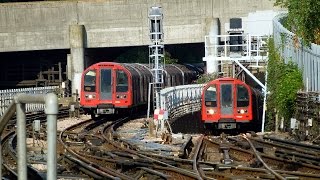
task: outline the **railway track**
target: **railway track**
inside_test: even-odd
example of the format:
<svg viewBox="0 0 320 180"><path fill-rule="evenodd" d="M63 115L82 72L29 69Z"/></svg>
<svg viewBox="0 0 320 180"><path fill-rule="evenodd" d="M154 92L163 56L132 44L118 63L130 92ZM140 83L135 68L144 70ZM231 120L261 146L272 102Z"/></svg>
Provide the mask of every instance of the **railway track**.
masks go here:
<svg viewBox="0 0 320 180"><path fill-rule="evenodd" d="M103 176L112 179L120 178L123 179L139 179L143 178L152 179L156 178L161 179L194 179L198 177L192 170L188 170L171 165L178 162L167 160L159 160L160 157L151 157L146 154L139 153L138 151L132 150L130 145L117 139L114 139L116 129L124 123L128 121L128 118L121 118L111 122L106 120L96 121L90 121L81 123L68 128L60 134L60 141L65 147L65 148L71 155L84 163L91 164L95 164L95 168L99 167L99 170L112 176ZM84 143L79 143L79 136ZM73 133L73 137L69 135Z"/></svg>
<svg viewBox="0 0 320 180"><path fill-rule="evenodd" d="M43 113L31 113L26 115L27 133L27 149L28 153L27 162L28 179L45 179L46 175L46 129L44 121L45 121L46 117ZM10 120L2 136L2 140L3 164L5 171L4 177L6 177L9 179L17 179L17 139L15 123L16 121L14 117L12 120ZM57 166L58 172L57 179L66 179L80 178L85 180L87 177L81 175L77 176L73 175L79 170L68 171L73 165L67 162L65 162L63 158L58 156L58 162ZM32 123L34 119L40 120L42 125L40 130L37 134L37 138L34 137L35 133L32 127ZM59 114L59 118L63 118L68 116L68 109L60 109ZM58 154L63 154L62 149L58 146L57 150Z"/></svg>
<svg viewBox="0 0 320 180"><path fill-rule="evenodd" d="M251 140L257 144L266 148L268 147L268 151L273 153L275 155L274 156L289 160L293 160L298 162L319 166L320 164L320 147L318 146L301 143L285 140L264 136L266 137L260 138L251 138Z"/></svg>
<svg viewBox="0 0 320 180"><path fill-rule="evenodd" d="M80 120L75 124L61 130L59 134L57 148L57 157L58 161L57 170L59 179L67 178L98 179L290 179L320 179L320 167L316 164L306 158L306 156L316 157L318 152L316 148L309 147L304 145L300 146L294 143L274 140L267 137L263 138L238 136L229 137L225 135L219 136L207 136L196 134L186 137L190 138L190 142L183 145L184 150L177 153L166 153L156 148L144 150L141 149L141 142L138 143L124 138L125 133L132 134L126 129L122 128L128 126L135 129L139 132L144 132L146 127L136 127L130 124L140 122L137 120L132 121L127 117L115 117L112 119L103 118L97 121L91 120ZM14 129L11 131L6 131L2 137L2 149L4 157L4 167L6 167L6 175L10 179L16 179L16 140ZM44 178L46 172L36 167L36 165L47 163L43 159L32 157L29 151L28 156L33 158L28 158L28 170L29 176L36 177L40 179ZM295 159L288 156L279 156L278 152L282 151L291 151L291 154L298 153L305 155ZM38 137L37 141L44 143L46 138L45 127L42 127L43 134ZM33 138L31 126L27 128L28 138ZM34 151L40 150L35 147Z"/></svg>
<svg viewBox="0 0 320 180"><path fill-rule="evenodd" d="M228 137L229 148L228 152L231 159L234 160L233 165L239 164L243 165L247 164L247 167L263 168L267 170L266 166L273 172L279 174L285 178L315 179L320 179L319 173L320 167L312 164L303 163L298 160L292 159L286 159L281 157L277 157L276 154L269 153L270 149L265 148L265 146L261 144L255 142L256 138L248 138L244 139L243 137L240 136L236 137ZM211 146L218 147L220 139L216 137L216 140L210 140ZM272 146L268 142L267 145ZM274 147L278 146L274 143ZM245 161L242 164L241 161ZM254 171L251 168L250 171ZM248 174L247 172L244 174Z"/></svg>

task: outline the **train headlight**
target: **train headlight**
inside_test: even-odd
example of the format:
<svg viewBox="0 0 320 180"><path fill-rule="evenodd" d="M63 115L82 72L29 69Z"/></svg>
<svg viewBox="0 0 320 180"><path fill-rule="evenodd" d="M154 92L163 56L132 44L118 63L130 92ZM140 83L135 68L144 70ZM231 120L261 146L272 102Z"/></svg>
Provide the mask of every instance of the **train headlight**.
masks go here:
<svg viewBox="0 0 320 180"><path fill-rule="evenodd" d="M247 113L247 110L245 109L240 109L242 110L238 110L238 113L242 114Z"/></svg>
<svg viewBox="0 0 320 180"><path fill-rule="evenodd" d="M86 98L89 99L93 99L97 96L90 94L89 95L85 95Z"/></svg>
<svg viewBox="0 0 320 180"><path fill-rule="evenodd" d="M206 113L210 114L214 114L216 112L212 109L210 109L206 111L208 112Z"/></svg>

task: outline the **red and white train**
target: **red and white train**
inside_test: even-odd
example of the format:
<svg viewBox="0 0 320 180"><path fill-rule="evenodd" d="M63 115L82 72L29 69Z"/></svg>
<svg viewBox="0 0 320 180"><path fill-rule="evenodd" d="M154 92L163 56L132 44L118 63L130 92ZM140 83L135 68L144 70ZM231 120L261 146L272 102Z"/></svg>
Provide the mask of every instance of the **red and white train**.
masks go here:
<svg viewBox="0 0 320 180"><path fill-rule="evenodd" d="M220 78L214 80L210 82L204 87L202 95L201 114L202 120L206 127L211 127L214 129L242 129L246 126L252 130L261 131L262 114L263 102L261 93L257 90L252 88L244 82L240 80L232 78Z"/></svg>
<svg viewBox="0 0 320 180"><path fill-rule="evenodd" d="M128 63L104 62L99 62L88 67L82 74L80 100L80 104L86 113L90 114L93 118L101 114L111 114L126 113L133 108L146 105L148 101L148 88L153 79L151 71L148 64ZM187 68L183 65L177 64L166 64L164 72L164 86L166 87L189 84L197 78L197 72L194 71Z"/></svg>

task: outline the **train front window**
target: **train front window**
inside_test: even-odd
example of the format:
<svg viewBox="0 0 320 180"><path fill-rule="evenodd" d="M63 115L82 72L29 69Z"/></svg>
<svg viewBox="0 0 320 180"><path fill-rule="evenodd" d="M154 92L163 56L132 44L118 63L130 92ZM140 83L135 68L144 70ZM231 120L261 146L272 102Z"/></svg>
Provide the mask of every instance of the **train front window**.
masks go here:
<svg viewBox="0 0 320 180"><path fill-rule="evenodd" d="M122 70L117 70L116 73L117 82L116 87L116 92L127 92L128 90L128 77L126 73Z"/></svg>
<svg viewBox="0 0 320 180"><path fill-rule="evenodd" d="M221 100L220 104L221 112L222 115L229 115L233 114L233 85L231 84L221 84L220 87L220 96Z"/></svg>
<svg viewBox="0 0 320 180"><path fill-rule="evenodd" d="M110 100L112 97L112 73L111 69L101 69L100 74L100 92L101 90L100 96L101 94L100 98L103 100Z"/></svg>
<svg viewBox="0 0 320 180"><path fill-rule="evenodd" d="M245 107L249 106L249 95L248 91L246 87L242 85L238 85L237 88L237 107Z"/></svg>
<svg viewBox="0 0 320 180"><path fill-rule="evenodd" d="M84 91L89 92L95 92L96 88L96 72L95 70L91 70L87 72L84 76Z"/></svg>
<svg viewBox="0 0 320 180"><path fill-rule="evenodd" d="M205 105L208 107L215 107L217 106L216 97L216 87L215 85L211 85L205 92Z"/></svg>

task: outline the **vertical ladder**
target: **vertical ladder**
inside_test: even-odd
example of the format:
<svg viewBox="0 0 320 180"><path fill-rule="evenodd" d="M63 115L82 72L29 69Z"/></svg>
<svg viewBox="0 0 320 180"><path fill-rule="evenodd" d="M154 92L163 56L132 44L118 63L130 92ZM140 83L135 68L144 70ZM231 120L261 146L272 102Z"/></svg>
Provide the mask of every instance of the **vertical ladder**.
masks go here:
<svg viewBox="0 0 320 180"><path fill-rule="evenodd" d="M160 107L160 92L163 87L163 74L165 62L164 61L164 45L162 44L163 40L163 33L162 22L163 16L161 7L151 7L149 11L149 17L150 39L152 43L149 47L149 65L152 71L153 77L153 84L152 82L153 88L152 87L153 94L153 109L159 109Z"/></svg>

